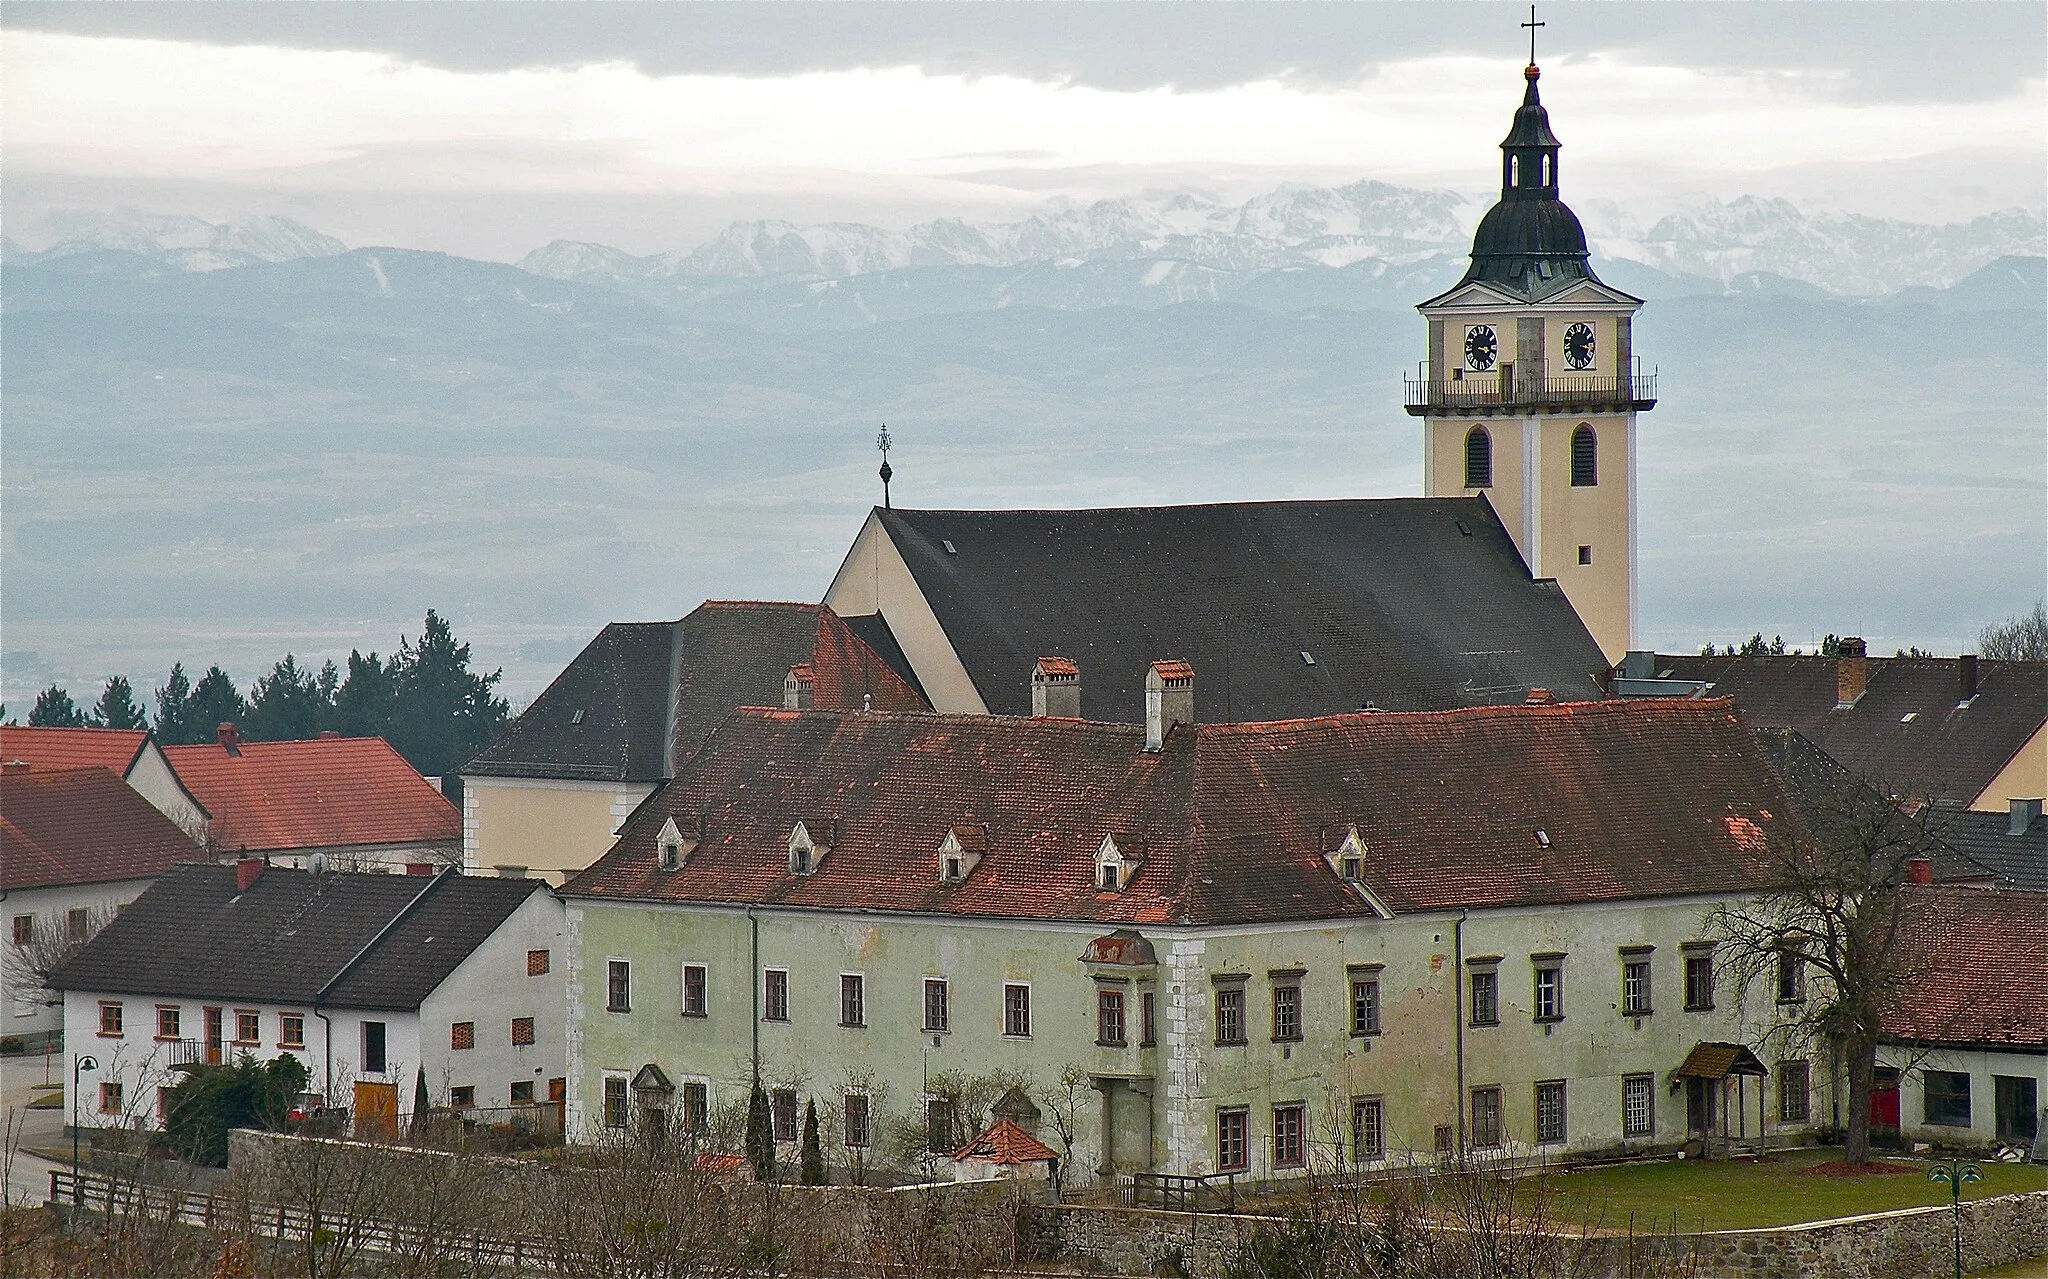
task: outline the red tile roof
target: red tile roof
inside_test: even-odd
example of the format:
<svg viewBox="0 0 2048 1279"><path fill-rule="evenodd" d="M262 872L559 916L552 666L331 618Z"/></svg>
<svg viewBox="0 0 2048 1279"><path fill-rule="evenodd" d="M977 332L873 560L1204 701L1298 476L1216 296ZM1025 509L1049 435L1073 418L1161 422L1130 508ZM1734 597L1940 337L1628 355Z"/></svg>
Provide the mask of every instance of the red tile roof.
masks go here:
<svg viewBox="0 0 2048 1279"><path fill-rule="evenodd" d="M1056 656L1042 656L1037 660L1036 667L1039 674L1048 677L1069 677L1078 678L1079 671L1078 665L1072 659Z"/></svg>
<svg viewBox="0 0 2048 1279"><path fill-rule="evenodd" d="M1019 1165L1056 1160L1058 1155L1008 1118L1001 1118L974 1139L953 1154L955 1161L973 1158L1000 1165Z"/></svg>
<svg viewBox="0 0 2048 1279"><path fill-rule="evenodd" d="M111 771L97 767L54 771L29 770L0 772L0 890L10 891L60 885L102 883L155 877L180 861L203 860L199 849L176 825Z"/></svg>
<svg viewBox="0 0 2048 1279"><path fill-rule="evenodd" d="M168 747L165 753L188 789L213 816L212 834L225 850L256 852L370 845L460 841L461 827L459 812L381 738L329 738L314 740L240 743L238 755L231 755L218 744Z"/></svg>
<svg viewBox="0 0 2048 1279"><path fill-rule="evenodd" d="M1157 674L1161 680L1169 682L1190 681L1194 679L1194 670L1188 662L1176 658L1151 662L1151 670Z"/></svg>
<svg viewBox="0 0 2048 1279"><path fill-rule="evenodd" d="M694 759L629 821L613 851L565 887L567 895L1046 918L1119 924L1233 922L1374 915L1375 904L1333 873L1320 854L1326 829L1356 824L1365 847L1364 886L1393 911L1619 899L1754 888L1769 871L1764 834L1789 820L1790 806L1755 738L1726 701L1653 701L1501 707L1176 728L1160 753L1143 752L1141 728L1071 720L742 710L714 733ZM830 853L813 875L790 875L785 845L795 819L836 818ZM986 853L964 882L940 882L936 853L948 830L967 822L986 829ZM678 871L659 871L654 839L669 815L692 823L701 812L706 822L701 844ZM1093 857L1108 833L1137 868L1121 892L1098 888Z"/></svg>
<svg viewBox="0 0 2048 1279"><path fill-rule="evenodd" d="M1906 936L1911 955L1925 965L1884 1020L1887 1037L1909 1041L2048 1049L2048 894L2023 890L1956 886L1914 886L1904 890Z"/></svg>
<svg viewBox="0 0 2048 1279"><path fill-rule="evenodd" d="M146 730L0 726L0 760L29 762L34 769L49 770L100 767L124 778L150 738Z"/></svg>

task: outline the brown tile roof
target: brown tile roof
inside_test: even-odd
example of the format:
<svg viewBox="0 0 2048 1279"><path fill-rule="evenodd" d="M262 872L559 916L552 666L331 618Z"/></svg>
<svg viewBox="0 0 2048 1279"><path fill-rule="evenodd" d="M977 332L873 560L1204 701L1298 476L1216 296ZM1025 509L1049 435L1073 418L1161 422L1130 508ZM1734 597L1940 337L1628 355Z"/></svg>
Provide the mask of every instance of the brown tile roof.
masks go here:
<svg viewBox="0 0 2048 1279"><path fill-rule="evenodd" d="M1375 915L1373 902L1333 874L1320 854L1326 829L1356 823L1366 848L1365 886L1393 911L1618 899L1751 888L1767 870L1766 842L1790 809L1761 749L1727 702L1662 700L1343 716L1262 724L1181 726L1158 753L1143 752L1140 728L1072 720L745 710L728 720L673 782L642 805L611 852L564 888L567 895L1062 919L1117 924L1234 922ZM964 882L941 883L935 855L948 830L967 822L985 828L986 853ZM812 875L789 874L785 846L795 820L837 819L829 855ZM702 813L705 833L693 856L673 873L657 869L655 839L665 819L692 822ZM1108 833L1138 869L1121 892L1098 889L1093 858Z"/></svg>
<svg viewBox="0 0 2048 1279"><path fill-rule="evenodd" d="M1000 1165L1019 1165L1057 1160L1058 1154L1032 1136L1009 1118L1000 1118L986 1130L953 1154L953 1160L976 1159Z"/></svg>
<svg viewBox="0 0 2048 1279"><path fill-rule="evenodd" d="M1897 1040L2048 1049L2048 894L2020 890L1938 885L1906 888L1906 935L1911 954L1929 968L1906 989L1883 1021L1886 1035Z"/></svg>
<svg viewBox="0 0 2048 1279"><path fill-rule="evenodd" d="M1672 1074L1672 1078L1696 1078L1716 1080L1736 1075L1766 1076L1769 1072L1751 1050L1741 1044L1709 1041L1697 1042L1685 1060Z"/></svg>
<svg viewBox="0 0 2048 1279"><path fill-rule="evenodd" d="M177 774L213 818L211 834L224 850L255 852L461 840L461 820L457 809L381 738L326 738L313 740L240 743L238 756L215 744L168 747L165 752Z"/></svg>
<svg viewBox="0 0 2048 1279"><path fill-rule="evenodd" d="M1887 784L1895 793L1965 802L1974 799L2048 720L2048 662L1978 661L1977 694L1966 709L1960 706L1961 670L1957 658L1867 658L1865 693L1852 707L1837 710L1837 658L1816 656L1712 657L1659 655L1656 670L1681 679L1711 681L1710 695L1732 697L1748 720L1760 727L1794 728L1857 774Z"/></svg>
<svg viewBox="0 0 2048 1279"><path fill-rule="evenodd" d="M147 730L29 727L0 725L0 761L24 761L41 770L100 767L124 778L150 738Z"/></svg>
<svg viewBox="0 0 2048 1279"><path fill-rule="evenodd" d="M104 883L158 876L178 862L200 860L203 854L178 826L108 769L97 767L54 771L0 771L0 890L11 891L59 885Z"/></svg>

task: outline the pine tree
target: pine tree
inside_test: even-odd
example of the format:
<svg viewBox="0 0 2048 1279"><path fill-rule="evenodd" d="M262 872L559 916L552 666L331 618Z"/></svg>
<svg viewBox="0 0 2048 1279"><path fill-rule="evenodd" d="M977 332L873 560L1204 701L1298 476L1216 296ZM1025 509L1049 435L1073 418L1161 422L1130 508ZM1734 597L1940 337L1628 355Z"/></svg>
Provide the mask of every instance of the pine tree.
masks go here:
<svg viewBox="0 0 2048 1279"><path fill-rule="evenodd" d="M390 671L374 650L366 656L353 649L347 659L346 672L333 697L334 727L346 737L390 737L396 707L394 686Z"/></svg>
<svg viewBox="0 0 2048 1279"><path fill-rule="evenodd" d="M821 1147L817 1114L814 1100L807 1100L800 1153L800 1173L802 1185L827 1185L827 1176Z"/></svg>
<svg viewBox="0 0 2048 1279"><path fill-rule="evenodd" d="M34 727L86 727L86 717L81 713L66 690L54 683L51 687L38 694L29 716L28 725Z"/></svg>
<svg viewBox="0 0 2048 1279"><path fill-rule="evenodd" d="M195 740L191 734L190 709L191 685L180 663L174 663L165 685L156 690L155 697L156 708L154 732L160 744L167 745L187 744Z"/></svg>
<svg viewBox="0 0 2048 1279"><path fill-rule="evenodd" d="M447 622L429 609L417 645L401 637L401 647L387 667L396 692L397 706L391 742L424 776L447 776L483 747L508 714L508 704L491 693L503 672L478 675L470 670L470 645L456 641Z"/></svg>
<svg viewBox="0 0 2048 1279"><path fill-rule="evenodd" d="M757 1079L753 1085L749 1101L745 1141L746 1153L758 1181L767 1182L774 1180L776 1169L776 1155L767 1094Z"/></svg>
<svg viewBox="0 0 2048 1279"><path fill-rule="evenodd" d="M213 665L202 675L186 704L187 741L202 742L211 741L219 724L226 723L240 724L246 717L247 706L232 679L217 665Z"/></svg>
<svg viewBox="0 0 2048 1279"><path fill-rule="evenodd" d="M109 678L95 707L87 718L92 726L113 729L129 730L147 728L144 712L135 700L131 685L125 676L115 675Z"/></svg>
<svg viewBox="0 0 2048 1279"><path fill-rule="evenodd" d="M288 653L267 676L258 678L252 685L244 725L245 735L252 740L302 740L316 737L330 715L315 675L296 662L295 655Z"/></svg>

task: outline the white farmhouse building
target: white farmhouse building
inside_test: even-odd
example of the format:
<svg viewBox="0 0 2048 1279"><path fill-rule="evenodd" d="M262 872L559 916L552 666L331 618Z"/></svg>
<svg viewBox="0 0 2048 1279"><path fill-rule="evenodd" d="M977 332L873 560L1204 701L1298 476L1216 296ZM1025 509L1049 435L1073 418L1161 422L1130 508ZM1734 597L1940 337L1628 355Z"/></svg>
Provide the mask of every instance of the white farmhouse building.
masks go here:
<svg viewBox="0 0 2048 1279"><path fill-rule="evenodd" d="M564 1074L563 908L540 881L470 878L451 872L405 876L290 870L247 859L233 865L182 867L161 879L51 980L63 993L68 1051L98 1062L81 1077L81 1124L153 1125L180 1068L291 1053L307 1065L312 1091L351 1111L363 1136L400 1122L423 1075L433 1104L467 1110L547 1106L558 1119Z"/></svg>

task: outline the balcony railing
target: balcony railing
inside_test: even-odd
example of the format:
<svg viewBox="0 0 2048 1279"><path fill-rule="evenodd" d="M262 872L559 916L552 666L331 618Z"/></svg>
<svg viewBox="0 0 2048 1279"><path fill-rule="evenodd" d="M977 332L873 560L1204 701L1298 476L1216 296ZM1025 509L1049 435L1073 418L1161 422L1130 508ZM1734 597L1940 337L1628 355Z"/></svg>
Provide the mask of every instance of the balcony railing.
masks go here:
<svg viewBox="0 0 2048 1279"><path fill-rule="evenodd" d="M1516 413L1545 409L1649 409L1657 400L1657 373L1636 373L1629 375L1512 376L1510 385L1503 388L1499 375L1489 374L1466 379L1435 380L1404 376L1404 403L1412 416L1432 412L1471 413Z"/></svg>

